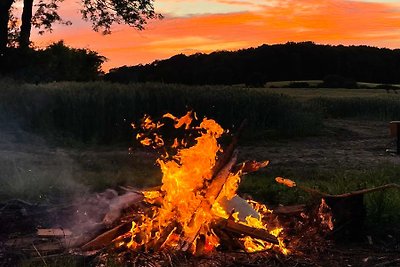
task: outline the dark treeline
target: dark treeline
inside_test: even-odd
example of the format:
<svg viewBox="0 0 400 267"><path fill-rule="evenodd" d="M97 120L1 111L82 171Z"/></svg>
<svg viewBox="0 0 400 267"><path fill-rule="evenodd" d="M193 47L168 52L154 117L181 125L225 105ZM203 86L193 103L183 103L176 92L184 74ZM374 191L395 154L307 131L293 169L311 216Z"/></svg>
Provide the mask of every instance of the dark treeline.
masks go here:
<svg viewBox="0 0 400 267"><path fill-rule="evenodd" d="M152 81L170 83L197 84L239 84L244 83L248 85L260 86L269 81L302 80L323 80L328 76L339 76L350 80L379 83L400 83L400 48L395 50L365 46L344 46L318 45L311 42L291 43L272 45L263 45L257 48L250 48L232 52L222 51L205 54L200 53L188 56L182 54L176 55L166 60L155 61L151 64L128 67L126 66L113 69L106 75L106 79L115 82L143 82Z"/></svg>
<svg viewBox="0 0 400 267"><path fill-rule="evenodd" d="M86 49L68 47L62 41L52 44L45 48L41 49L25 48L27 49L13 48L8 48L6 53L2 54L0 58L0 77L8 77L20 81L32 82L37 83L41 82L64 81L87 81L98 80L103 73L101 70L101 65L106 59L94 51Z"/></svg>

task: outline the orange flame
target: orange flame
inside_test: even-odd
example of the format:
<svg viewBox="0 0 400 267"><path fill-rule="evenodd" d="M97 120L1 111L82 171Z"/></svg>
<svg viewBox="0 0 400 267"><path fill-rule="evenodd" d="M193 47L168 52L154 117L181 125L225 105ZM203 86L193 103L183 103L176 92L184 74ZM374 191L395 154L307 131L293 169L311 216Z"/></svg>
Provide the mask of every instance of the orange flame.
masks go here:
<svg viewBox="0 0 400 267"><path fill-rule="evenodd" d="M284 185L288 187L295 187L296 185L297 184L293 181L292 180L280 177L277 177L275 178L276 182L277 182Z"/></svg>
<svg viewBox="0 0 400 267"><path fill-rule="evenodd" d="M241 171L229 174L221 190L216 196L207 194L207 188L212 183L213 171L217 158L217 153L223 151L216 140L224 133L224 129L216 122L211 119L204 118L198 127L192 127L194 112L189 112L180 119L169 113L162 118L173 119L175 129L183 126L187 129L196 130L199 135L192 146L181 148L182 140L175 139L172 148L177 148L176 154L156 160L163 173L161 191L142 192L147 202L154 203L161 200L159 207L155 205L149 214L143 214L140 220L132 223L131 240L127 245L134 249L143 248L141 249L179 248L182 237L195 235L204 237L203 251L208 252L219 246L219 239L212 229L212 225L223 218L227 219L231 216L239 221L239 213L225 210L221 203L222 199L229 200L235 197L240 180ZM275 247L285 254L289 253L279 236L283 228L276 228L268 231L279 239L279 246L264 241L246 237L242 239L245 249L249 252L265 250ZM164 142L161 136L153 134L138 134L137 138L142 144L157 147L163 146ZM251 227L268 229L267 225L262 221L262 215L258 218L248 216L243 223ZM146 131L155 131L164 124L153 122L149 116L145 116L140 127ZM272 213L267 207L255 202L250 204L261 214ZM190 251L195 252L198 238L189 244ZM265 167L269 162L265 162L254 167ZM192 220L195 213L197 220Z"/></svg>

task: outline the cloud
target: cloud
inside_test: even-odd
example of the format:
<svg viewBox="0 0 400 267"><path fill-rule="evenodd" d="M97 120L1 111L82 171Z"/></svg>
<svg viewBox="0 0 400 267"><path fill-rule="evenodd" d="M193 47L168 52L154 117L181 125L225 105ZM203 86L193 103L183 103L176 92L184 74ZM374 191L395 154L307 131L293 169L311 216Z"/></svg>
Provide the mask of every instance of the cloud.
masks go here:
<svg viewBox="0 0 400 267"><path fill-rule="evenodd" d="M170 14L163 20L150 22L145 31L139 32L126 26L118 26L111 36L103 36L90 30L90 24L82 22L77 19L73 26L69 27L57 26L53 34L34 38L35 43L46 44L53 40L64 39L66 43L74 46L91 48L98 51L109 59L104 69L126 64L131 65L141 63L147 63L157 59L167 58L177 53L188 52L208 52L225 49L232 50L259 45L265 43L280 43L290 41L303 41L310 40L318 43L341 44L362 44L395 48L400 47L400 4L341 0L289 0L271 1L209 0L210 10L212 3L241 6L241 9L231 11L185 16L174 16ZM168 0L164 3L173 2L177 5L184 1L176 1ZM70 10L70 16L77 13Z"/></svg>

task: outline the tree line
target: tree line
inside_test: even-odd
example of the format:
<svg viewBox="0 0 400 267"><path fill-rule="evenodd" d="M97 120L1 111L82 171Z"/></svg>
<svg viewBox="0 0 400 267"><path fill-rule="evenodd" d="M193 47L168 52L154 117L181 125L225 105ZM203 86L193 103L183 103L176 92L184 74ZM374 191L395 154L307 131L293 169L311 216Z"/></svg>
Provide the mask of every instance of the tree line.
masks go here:
<svg viewBox="0 0 400 267"><path fill-rule="evenodd" d="M179 83L192 85L215 84L244 84L256 86L260 86L270 81L317 80L323 80L327 77L340 77L346 80L379 83L400 83L400 49L391 49L366 46L320 45L310 42L303 42L297 43L289 42L284 44L269 45L265 44L256 48L252 48L235 51L220 51L209 54L200 53L189 55L179 54L165 60L157 60L148 65L125 66L113 69L105 76L106 80L117 82L146 82L150 81L170 83Z"/></svg>

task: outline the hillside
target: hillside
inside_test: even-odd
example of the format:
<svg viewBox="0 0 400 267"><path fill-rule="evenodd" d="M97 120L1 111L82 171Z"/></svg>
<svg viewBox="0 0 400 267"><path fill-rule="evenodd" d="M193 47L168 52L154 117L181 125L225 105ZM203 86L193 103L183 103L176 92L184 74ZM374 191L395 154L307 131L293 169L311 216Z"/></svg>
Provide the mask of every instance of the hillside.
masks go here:
<svg viewBox="0 0 400 267"><path fill-rule="evenodd" d="M252 48L235 51L220 51L209 54L199 53L192 55L179 54L165 60L158 60L146 65L126 66L110 70L105 79L115 82L147 82L152 81L170 83L197 84L239 84L243 83L257 86L269 81L296 80L322 80L327 76L335 75L356 81L379 83L400 83L400 49L390 49L365 46L344 46L318 45L311 42L291 43L271 45L265 44L256 48Z"/></svg>

